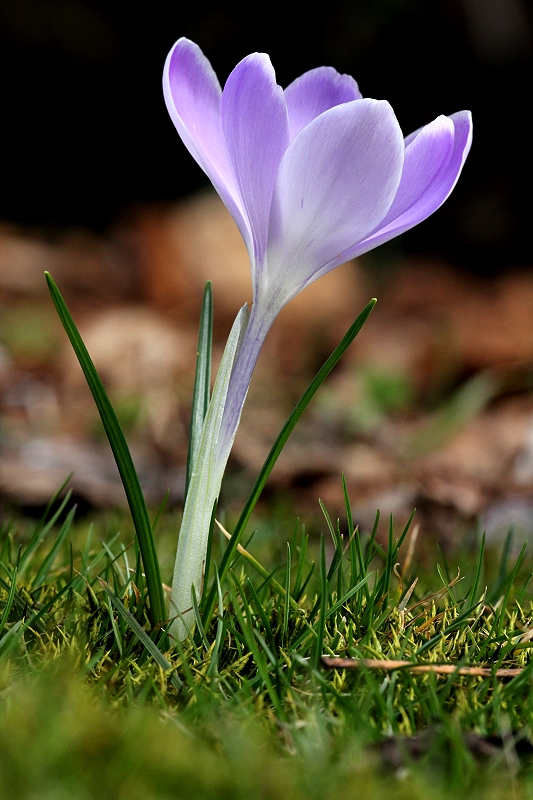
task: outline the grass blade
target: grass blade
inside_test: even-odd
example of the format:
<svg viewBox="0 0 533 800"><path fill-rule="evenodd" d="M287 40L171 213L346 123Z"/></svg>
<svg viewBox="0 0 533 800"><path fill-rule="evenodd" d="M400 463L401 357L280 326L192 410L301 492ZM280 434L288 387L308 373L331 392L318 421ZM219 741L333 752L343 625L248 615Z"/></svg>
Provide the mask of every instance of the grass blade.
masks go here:
<svg viewBox="0 0 533 800"><path fill-rule="evenodd" d="M71 497L72 490L69 490L59 507L48 522L41 528L36 529L26 548L21 554L19 562L19 578L25 571L26 567L29 563L32 555L38 548L48 533L57 521L65 509ZM44 516L43 521L46 519L47 511Z"/></svg>
<svg viewBox="0 0 533 800"><path fill-rule="evenodd" d="M214 532L216 512L218 504L218 498L214 504L211 519L207 544L204 571L204 578L200 606L200 607L203 612L203 608L207 595L207 589L210 571L211 569L211 558Z"/></svg>
<svg viewBox="0 0 533 800"><path fill-rule="evenodd" d="M286 590L282 585L273 578L273 574L277 571L277 567L272 573L265 568L244 548L238 544L237 550L240 555L245 558L248 562L264 580L265 584L269 584L273 590L277 594L295 611L300 612L301 608L295 599ZM226 531L220 523L216 521L219 528L226 537L231 540L230 534Z"/></svg>
<svg viewBox="0 0 533 800"><path fill-rule="evenodd" d="M253 617L242 587L239 581L234 577L235 587L230 586L230 589L235 617L240 627L247 645L251 653L258 673L265 689L268 694L279 719L283 719L284 717L282 704L273 684L268 669L268 665L256 644L256 631L253 625ZM243 605L247 613L245 618L237 600L237 591L239 592Z"/></svg>
<svg viewBox="0 0 533 800"><path fill-rule="evenodd" d="M303 575L306 562L308 543L308 535L306 534L304 526L302 526L302 531L300 539L298 563L296 577L294 585L293 595L297 601L301 595L301 591L303 579Z"/></svg>
<svg viewBox="0 0 533 800"><path fill-rule="evenodd" d="M374 573L369 573L347 592L325 612L326 619L334 614L355 594L366 585Z"/></svg>
<svg viewBox="0 0 533 800"><path fill-rule="evenodd" d="M166 672L172 669L172 666L151 638L125 606L122 602L114 593L105 581L99 579L102 586L107 596L116 610L158 665ZM171 677L171 681L177 690L181 688L182 682L174 672Z"/></svg>
<svg viewBox="0 0 533 800"><path fill-rule="evenodd" d="M122 638L118 629L117 623L114 617L114 608L109 597L107 598L109 613L110 621L115 641L119 652L120 658L122 660L124 656L124 650L123 645Z"/></svg>
<svg viewBox="0 0 533 800"><path fill-rule="evenodd" d="M209 652L210 646L205 633L202 623L201 618L196 591L193 584L191 590L194 618L197 626L196 630L197 636L201 641L206 651Z"/></svg>
<svg viewBox="0 0 533 800"><path fill-rule="evenodd" d="M166 618L165 602L158 560L151 526L143 494L130 452L123 433L103 385L89 354L58 288L49 273L45 273L50 293L58 314L80 364L96 404L117 465L127 498L135 529L143 562L150 605L150 618L152 625L162 624Z"/></svg>
<svg viewBox="0 0 533 800"><path fill-rule="evenodd" d="M45 558L32 583L32 588L37 587L44 583L47 577L55 559L64 541L72 526L77 506L73 506L69 512L50 551Z"/></svg>
<svg viewBox="0 0 533 800"><path fill-rule="evenodd" d="M289 614L290 606L289 602L290 592L291 564L291 551L289 543L287 543L287 559L285 577L284 585L285 593L284 604L283 627L282 631L284 642L287 635L289 620Z"/></svg>
<svg viewBox="0 0 533 800"><path fill-rule="evenodd" d="M3 631L5 625L9 617L14 600L16 591L17 572L17 568L14 566L11 576L11 584L0 621L0 638Z"/></svg>
<svg viewBox="0 0 533 800"><path fill-rule="evenodd" d="M0 661L1 661L8 657L17 645L26 629L26 627L23 620L19 620L12 626L0 642Z"/></svg>
<svg viewBox="0 0 533 800"><path fill-rule="evenodd" d="M211 655L211 660L207 672L207 676L211 678L216 676L218 672L218 666L220 651L224 633L224 617L223 596L217 570L215 565L215 578L217 587L218 601L218 616L216 637L214 646Z"/></svg>
<svg viewBox="0 0 533 800"><path fill-rule="evenodd" d="M317 670L322 654L323 650L326 616L326 612L328 597L328 588L325 544L324 537L322 534L320 545L320 585L319 608L319 615L317 627L317 635L312 660L312 666Z"/></svg>

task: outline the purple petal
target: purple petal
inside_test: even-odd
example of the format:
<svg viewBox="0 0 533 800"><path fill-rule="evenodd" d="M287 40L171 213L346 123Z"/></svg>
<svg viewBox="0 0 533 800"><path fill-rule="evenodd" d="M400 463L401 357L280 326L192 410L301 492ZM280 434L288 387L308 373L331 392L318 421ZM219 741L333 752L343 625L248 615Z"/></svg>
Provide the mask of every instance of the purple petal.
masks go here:
<svg viewBox="0 0 533 800"><path fill-rule="evenodd" d="M321 67L309 71L305 73L290 84L285 90L285 96L289 117L290 135L291 141L308 124L323 112L335 106L361 98L357 83L351 76L338 73L333 67Z"/></svg>
<svg viewBox="0 0 533 800"><path fill-rule="evenodd" d="M472 123L470 111L462 111L445 118L441 117L408 137L405 155L404 169L397 195L387 215L373 234L340 255L319 274L323 274L341 263L364 253L406 231L425 219L438 209L451 193L458 179L471 146L472 136Z"/></svg>
<svg viewBox="0 0 533 800"><path fill-rule="evenodd" d="M289 143L289 135L287 111L282 88L276 84L274 70L267 55L255 53L242 60L231 73L223 91L221 105L221 117L226 146L242 205L249 220L253 239L256 263L263 264L268 234L268 224L274 181L280 161Z"/></svg>
<svg viewBox="0 0 533 800"><path fill-rule="evenodd" d="M268 287L265 280L262 288L270 295L279 290L282 305L313 278L314 274L339 254L371 233L385 216L396 194L401 175L404 155L404 140L392 108L386 101L363 99L339 105L325 112L304 128L288 148L279 168L272 205L268 261Z"/></svg>
<svg viewBox="0 0 533 800"><path fill-rule="evenodd" d="M380 230L399 218L416 212L422 197L427 204L431 191L431 187L438 181L439 175L449 162L453 150L454 140L454 126L452 121L443 115L421 129L418 133L406 146L404 165L400 184L392 205L384 220L380 224Z"/></svg>
<svg viewBox="0 0 533 800"><path fill-rule="evenodd" d="M168 111L187 149L210 178L215 188L232 214L246 242L250 244L249 226L244 213L225 146L220 117L221 89L217 78L208 60L197 45L184 37L175 43L166 60L163 76L163 90Z"/></svg>

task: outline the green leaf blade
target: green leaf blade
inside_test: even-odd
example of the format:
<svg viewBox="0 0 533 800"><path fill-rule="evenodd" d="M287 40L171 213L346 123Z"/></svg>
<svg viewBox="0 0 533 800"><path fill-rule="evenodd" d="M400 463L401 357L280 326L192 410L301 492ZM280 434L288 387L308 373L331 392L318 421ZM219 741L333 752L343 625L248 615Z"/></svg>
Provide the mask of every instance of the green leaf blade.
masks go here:
<svg viewBox="0 0 533 800"><path fill-rule="evenodd" d="M207 281L204 291L200 321L195 379L191 412L190 430L186 474L186 496L190 482L193 466L195 462L201 438L204 419L209 405L210 393L212 348L213 312L213 297L211 281Z"/></svg>
<svg viewBox="0 0 533 800"><path fill-rule="evenodd" d="M49 291L61 321L78 359L94 399L118 468L131 513L143 561L150 604L150 618L153 625L161 625L167 616L158 560L151 526L143 494L130 452L118 420L96 369L59 290L49 273L45 273Z"/></svg>

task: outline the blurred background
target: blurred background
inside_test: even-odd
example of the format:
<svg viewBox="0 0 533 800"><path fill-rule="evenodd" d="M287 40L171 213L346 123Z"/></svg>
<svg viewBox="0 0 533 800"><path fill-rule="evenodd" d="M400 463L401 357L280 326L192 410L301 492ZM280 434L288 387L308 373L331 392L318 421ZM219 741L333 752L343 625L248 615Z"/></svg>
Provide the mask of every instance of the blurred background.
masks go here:
<svg viewBox="0 0 533 800"><path fill-rule="evenodd" d="M3 162L0 195L0 492L3 515L41 507L70 471L75 494L86 511L123 502L119 482L86 387L48 298L42 270L49 269L64 293L125 426L151 504L158 504L169 487L171 506L181 504L199 305L205 279L214 280L216 360L238 307L251 296L247 258L235 226L180 141L165 111L160 76L167 52L177 37L187 35L202 47L223 82L237 61L253 50L269 52L282 86L306 70L326 63L355 76L364 95L389 99L406 134L441 114L470 107L474 116L474 146L454 194L434 216L403 236L313 284L284 311L270 335L255 376L224 491L228 509L238 507L288 412L314 372L373 294L380 300L370 322L306 415L274 472L266 498L269 505L316 517L319 495L335 514L342 504L340 472L345 471L357 519L367 527L377 508L403 519L416 504L423 535L446 546L481 525L496 542L512 521L524 536L533 531L533 262L531 232L533 160L528 110L532 86L533 6L523 0L331 0L319 15L302 4L272 2L261 8L244 2L160 3L137 8L115 0L0 0Z"/></svg>

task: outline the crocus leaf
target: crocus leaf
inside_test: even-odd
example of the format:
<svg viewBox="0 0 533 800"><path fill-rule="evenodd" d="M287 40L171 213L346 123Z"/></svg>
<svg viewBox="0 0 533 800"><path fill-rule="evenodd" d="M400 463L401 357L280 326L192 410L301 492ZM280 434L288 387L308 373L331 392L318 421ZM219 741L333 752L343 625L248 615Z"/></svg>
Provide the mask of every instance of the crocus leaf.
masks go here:
<svg viewBox="0 0 533 800"><path fill-rule="evenodd" d="M143 562L150 605L149 613L152 625L162 624L167 618L164 595L159 566L152 530L144 498L137 474L126 440L104 387L90 356L58 288L50 274L46 272L46 279L53 302L80 364L96 404L118 468L131 513Z"/></svg>
<svg viewBox="0 0 533 800"><path fill-rule="evenodd" d="M214 504L219 494L225 463L220 467L215 453L233 366L248 322L248 306L244 305L241 309L232 327L220 365L204 423L196 458L193 464L180 532L172 585L171 616L178 615L171 626L170 634L181 641L185 638L194 621L191 587L194 586L197 596L201 596L202 584L210 526Z"/></svg>
<svg viewBox="0 0 533 800"><path fill-rule="evenodd" d="M186 478L186 487L185 494L187 493L192 470L192 466L196 459L204 420L209 403L210 393L212 344L213 310L213 298L211 281L207 281L204 291L199 331L195 379L192 404Z"/></svg>

